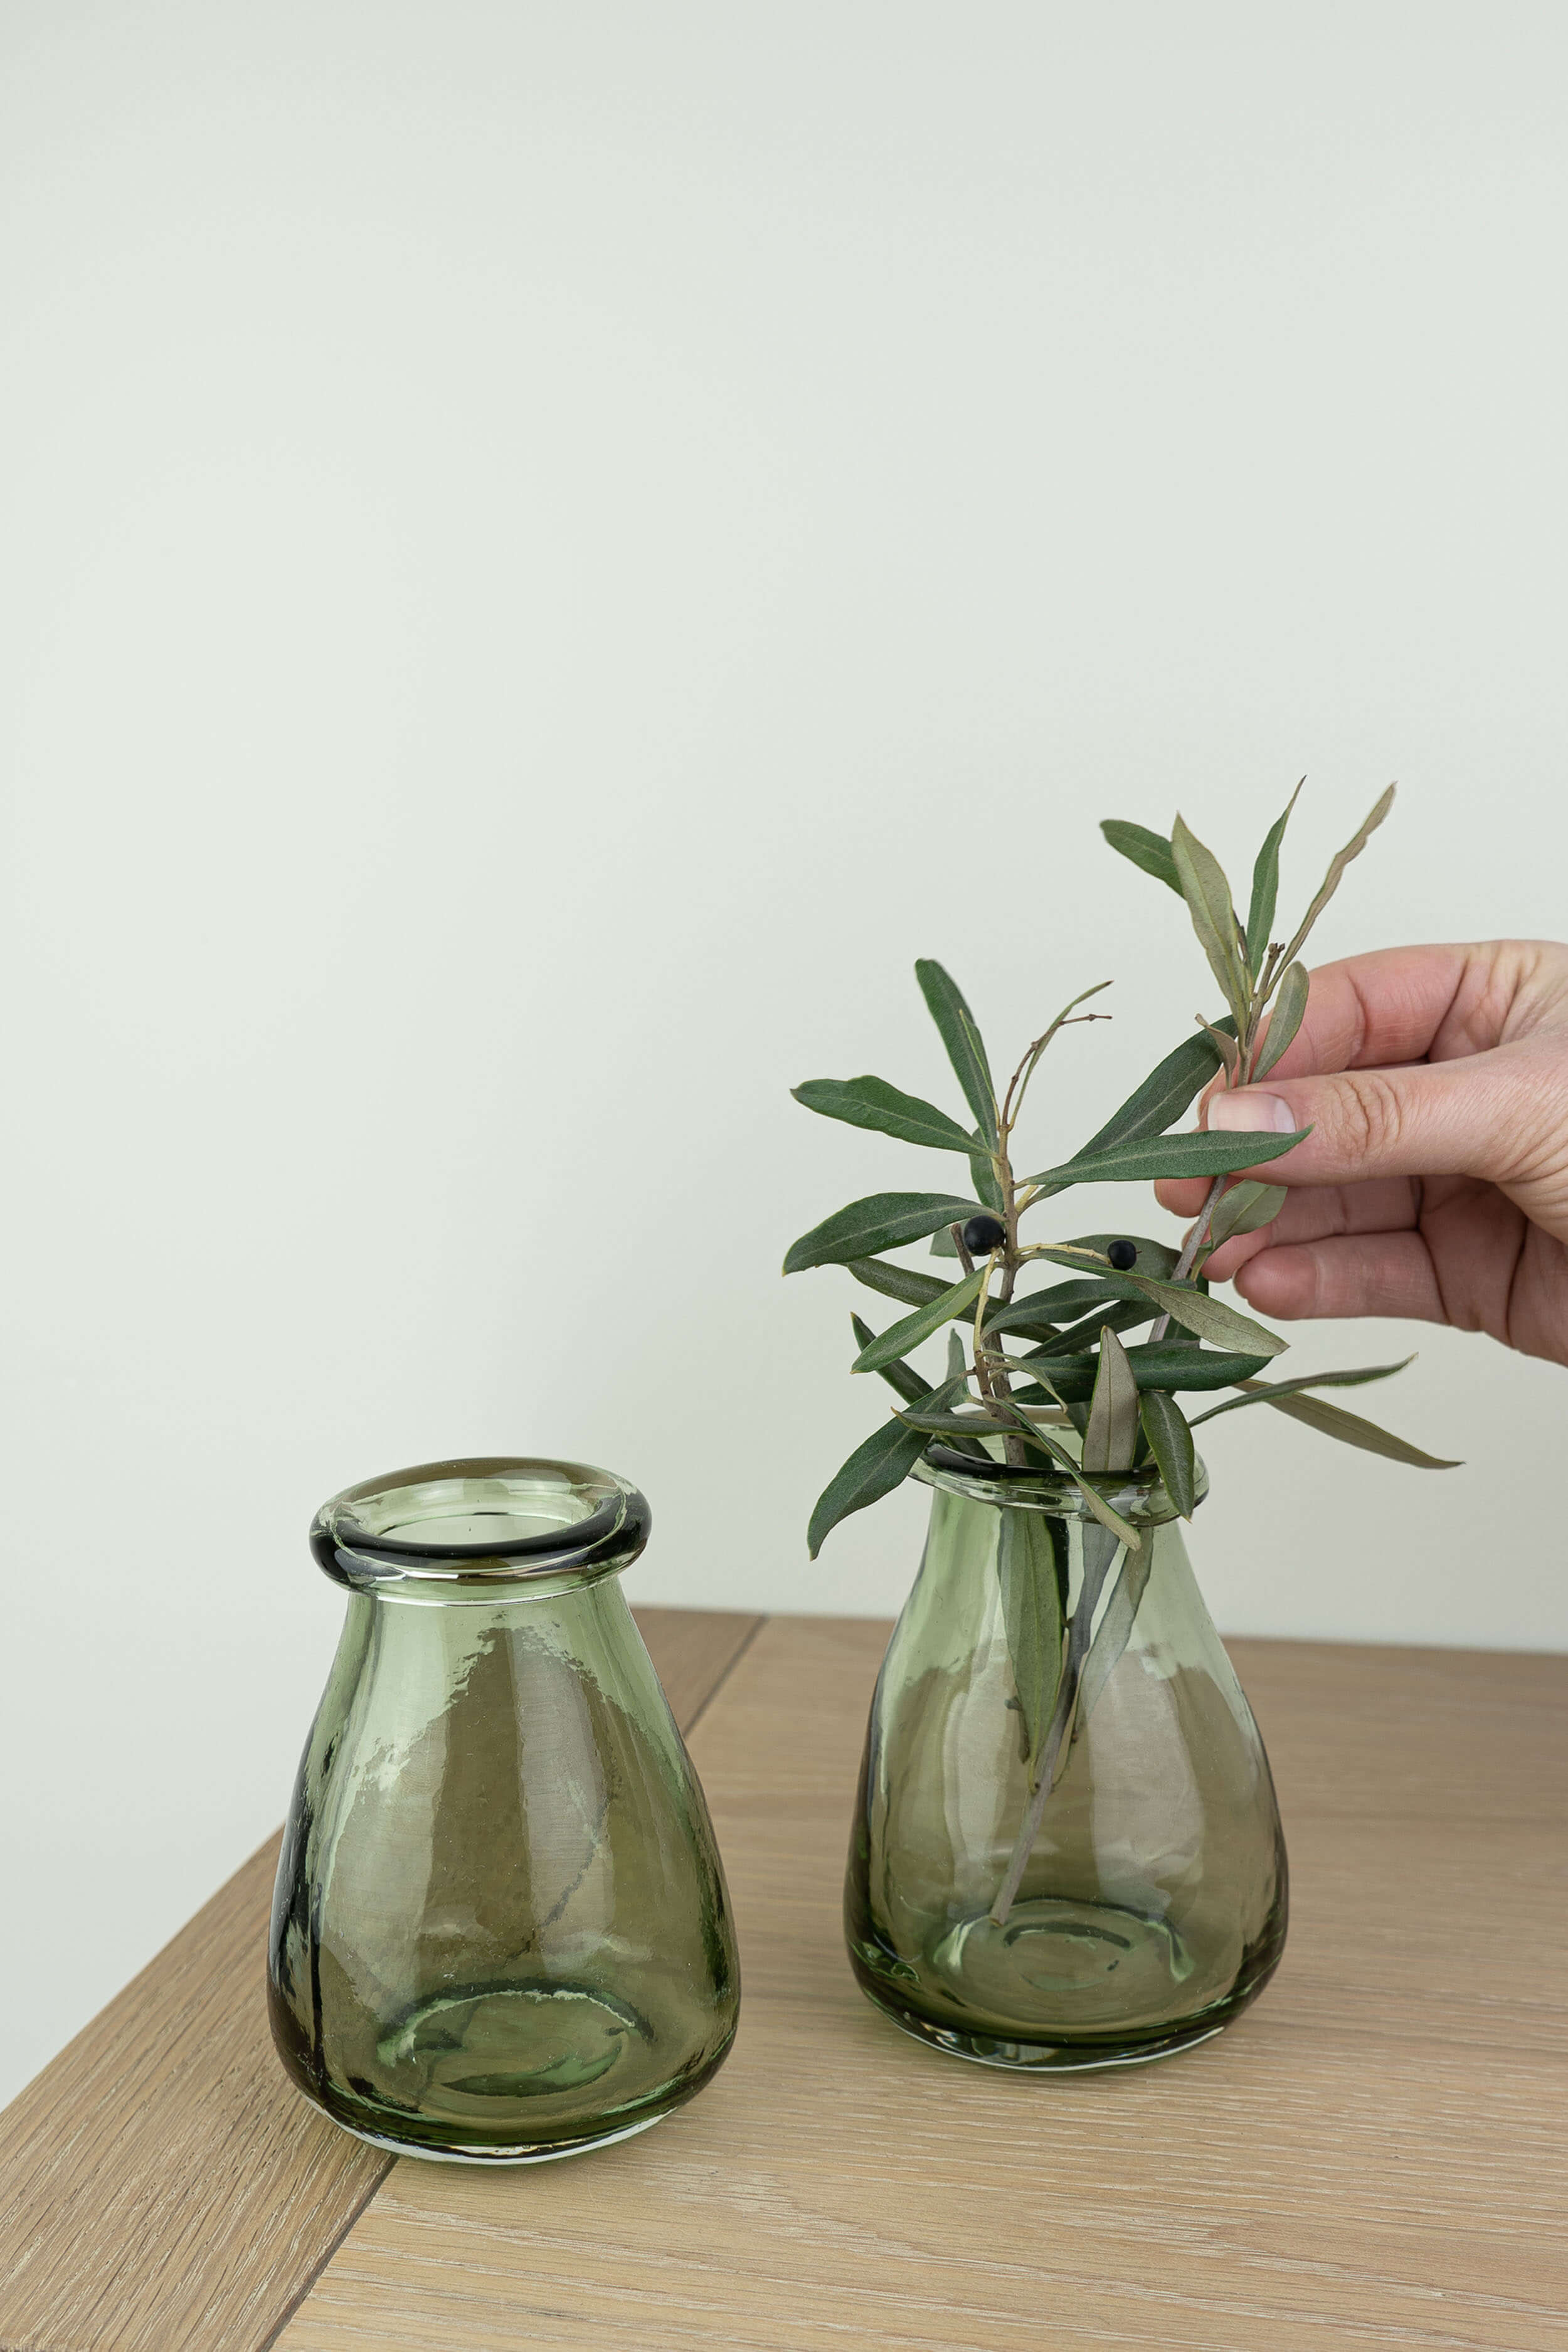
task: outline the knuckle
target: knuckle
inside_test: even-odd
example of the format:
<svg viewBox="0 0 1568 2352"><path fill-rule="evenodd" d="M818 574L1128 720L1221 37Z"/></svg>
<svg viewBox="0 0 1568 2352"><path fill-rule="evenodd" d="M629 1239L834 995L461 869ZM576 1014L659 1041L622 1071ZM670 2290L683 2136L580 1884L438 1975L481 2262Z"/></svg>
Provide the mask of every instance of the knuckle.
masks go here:
<svg viewBox="0 0 1568 2352"><path fill-rule="evenodd" d="M1310 1244L1295 1252L1296 1262L1293 1265L1297 1302L1294 1312L1304 1319L1321 1318L1330 1311L1331 1279L1323 1251Z"/></svg>
<svg viewBox="0 0 1568 2352"><path fill-rule="evenodd" d="M1362 1070L1344 1073L1337 1091L1342 1115L1341 1144L1358 1160L1381 1159L1397 1148L1405 1124L1399 1092L1384 1073L1375 1070Z"/></svg>

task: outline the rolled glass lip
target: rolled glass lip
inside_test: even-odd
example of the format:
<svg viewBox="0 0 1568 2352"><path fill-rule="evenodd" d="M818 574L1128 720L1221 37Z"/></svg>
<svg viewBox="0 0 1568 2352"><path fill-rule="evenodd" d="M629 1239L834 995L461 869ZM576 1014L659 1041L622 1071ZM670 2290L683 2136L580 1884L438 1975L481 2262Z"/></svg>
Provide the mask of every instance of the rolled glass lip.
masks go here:
<svg viewBox="0 0 1568 2352"><path fill-rule="evenodd" d="M1056 1472L1031 1465L1016 1465L1002 1461L984 1462L933 1440L914 1467L914 1477L936 1489L997 1506L1022 1507L1073 1517L1092 1517L1075 1479L1063 1471ZM1154 1465L1137 1472L1082 1473L1083 1481L1125 1518L1153 1527L1179 1517ZM1207 1497L1210 1480L1200 1456L1194 1462L1194 1507Z"/></svg>
<svg viewBox="0 0 1568 2352"><path fill-rule="evenodd" d="M652 1526L647 1499L627 1479L595 1465L551 1458L506 1455L462 1457L405 1468L358 1482L323 1503L312 1520L309 1544L319 1565L336 1581L359 1587L398 1583L496 1586L624 1570L643 1551ZM531 1534L503 1533L460 1541L448 1535L424 1538L414 1532L422 1518L449 1527L455 1519L550 1517L550 1503L564 1499L578 1507L576 1513Z"/></svg>

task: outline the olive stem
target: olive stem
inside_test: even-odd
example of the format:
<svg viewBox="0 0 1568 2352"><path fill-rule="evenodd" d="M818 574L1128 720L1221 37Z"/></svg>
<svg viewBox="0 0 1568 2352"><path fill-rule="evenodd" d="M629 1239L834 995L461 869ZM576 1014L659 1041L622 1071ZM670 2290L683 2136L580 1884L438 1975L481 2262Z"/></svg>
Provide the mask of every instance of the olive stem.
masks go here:
<svg viewBox="0 0 1568 2352"><path fill-rule="evenodd" d="M1078 1605L1068 1623L1068 1645L1049 1726L1042 1748L1038 1779L1005 1875L988 1916L998 1927L1005 1924L1039 1832L1054 1780L1057 1764L1075 1706L1095 1612L1110 1568L1126 1554L1126 1545L1120 1544L1096 1577L1086 1563Z"/></svg>
<svg viewBox="0 0 1568 2352"><path fill-rule="evenodd" d="M1222 1172L1214 1178L1197 1220L1188 1236L1170 1278L1178 1282L1187 1278L1203 1249L1212 1217L1226 1187L1227 1176ZM1226 1090L1244 1082L1241 1073L1246 1070L1249 1078L1253 1052L1254 1014L1238 1037L1236 1074L1226 1073ZM1152 1327L1149 1344L1159 1344L1165 1337L1173 1317L1168 1311L1160 1315Z"/></svg>
<svg viewBox="0 0 1568 2352"><path fill-rule="evenodd" d="M1203 1247L1212 1216L1226 1188L1226 1178L1222 1173L1213 1180L1209 1192L1170 1278L1178 1281L1185 1279ZM1164 1339L1173 1317L1168 1311L1162 1314L1151 1328L1150 1344L1156 1344Z"/></svg>

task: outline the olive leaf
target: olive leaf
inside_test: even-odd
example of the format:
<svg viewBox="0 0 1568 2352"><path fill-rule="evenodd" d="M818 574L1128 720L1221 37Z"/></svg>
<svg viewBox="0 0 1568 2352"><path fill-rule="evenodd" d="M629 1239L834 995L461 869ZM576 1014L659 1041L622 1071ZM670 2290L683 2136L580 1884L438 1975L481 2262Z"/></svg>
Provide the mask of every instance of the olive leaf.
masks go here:
<svg viewBox="0 0 1568 2352"><path fill-rule="evenodd" d="M994 1150L998 1139L997 1111L990 1070L980 1033L963 994L942 966L932 959L920 959L915 965L916 977L985 1145Z"/></svg>
<svg viewBox="0 0 1568 2352"><path fill-rule="evenodd" d="M1152 1314L1131 1277L1110 1267L1103 1256L1104 1241L1126 1236L1100 1237L1099 1249L1066 1244L1045 1247L1030 1254L1041 1260L1082 1269L1082 1278L988 1307L984 1324L987 1331L1038 1332L1042 1338L1055 1338L1054 1326L1068 1316L1079 1316L1110 1301L1141 1305L1141 1314L1132 1319L1149 1319ZM1157 1243L1136 1244L1141 1265L1146 1249L1158 1272L1169 1276L1177 1261L1177 1252ZM1202 1276L1194 1277L1198 1287L1206 1292L1209 1286Z"/></svg>
<svg viewBox="0 0 1568 2352"><path fill-rule="evenodd" d="M907 1427L930 1434L999 1435L1003 1433L1002 1423L984 1412L973 1408L965 1412L950 1408L939 1409L926 1401L915 1400L897 1416Z"/></svg>
<svg viewBox="0 0 1568 2352"><path fill-rule="evenodd" d="M920 1404L936 1394L931 1385L908 1362L896 1361L878 1367L880 1375L906 1404ZM961 1391L966 1387L966 1369L962 1340L956 1331L950 1334L948 1370L949 1382L957 1381ZM987 1458L985 1446L952 1427L952 1416L937 1415L951 1431L959 1450ZM863 1349L878 1337L860 1318L851 1313L851 1322L858 1347Z"/></svg>
<svg viewBox="0 0 1568 2352"><path fill-rule="evenodd" d="M1101 1326L1099 1363L1082 1447L1082 1465L1087 1472L1128 1472L1132 1466L1139 1426L1139 1390L1126 1353L1108 1321Z"/></svg>
<svg viewBox="0 0 1568 2352"><path fill-rule="evenodd" d="M1277 1158L1300 1141L1311 1131L1310 1126L1287 1136L1263 1131L1205 1131L1126 1141L1078 1158L1026 1180L1029 1186L1058 1192L1072 1184L1102 1181L1138 1181L1236 1172Z"/></svg>
<svg viewBox="0 0 1568 2352"><path fill-rule="evenodd" d="M1219 1065L1219 1056L1207 1034L1185 1039L1164 1058L1076 1156L1079 1160L1117 1143L1138 1140L1164 1132L1186 1110ZM1235 1036L1235 1018L1226 1015L1213 1025L1217 1032Z"/></svg>
<svg viewBox="0 0 1568 2352"><path fill-rule="evenodd" d="M816 1502L808 1528L808 1555L815 1559L827 1533L844 1517L878 1501L903 1481L921 1456L928 1441L923 1433L909 1426L896 1414L852 1453ZM930 1394L932 1409L942 1410L952 1402L962 1384L951 1381Z"/></svg>
<svg viewBox="0 0 1568 2352"><path fill-rule="evenodd" d="M910 1306L925 1305L942 1294L949 1286L935 1277L873 1257L847 1260L846 1268L858 1281L874 1291Z"/></svg>
<svg viewBox="0 0 1568 2352"><path fill-rule="evenodd" d="M1073 1742L1081 1738L1097 1702L1128 1646L1152 1565L1152 1547L1144 1551L1128 1554L1085 1659L1079 1681L1072 1734Z"/></svg>
<svg viewBox="0 0 1568 2352"><path fill-rule="evenodd" d="M1059 1326L1047 1307L1037 1305L1034 1299L1026 1299L985 1314L983 1328L984 1338L989 1341L1000 1338L1004 1332L1041 1343L1049 1343L1059 1336ZM1082 1310L1075 1306L1070 1311L1075 1314Z"/></svg>
<svg viewBox="0 0 1568 2352"><path fill-rule="evenodd" d="M813 1510L807 1531L808 1555L814 1560L831 1528L850 1513L870 1506L904 1481L923 1451L927 1439L896 1418L857 1448L826 1487Z"/></svg>
<svg viewBox="0 0 1568 2352"><path fill-rule="evenodd" d="M1259 970L1270 936L1277 904L1279 854L1284 833L1305 779L1300 780L1282 814L1269 829L1255 863L1251 897L1246 931L1247 962L1254 973Z"/></svg>
<svg viewBox="0 0 1568 2352"><path fill-rule="evenodd" d="M998 1512L997 1571L1005 1638L1020 1717L1022 1760L1032 1766L1039 1752L1059 1678L1063 1637L1063 1578L1057 1556L1058 1545L1065 1550L1066 1524L1044 1512L1016 1508Z"/></svg>
<svg viewBox="0 0 1568 2352"><path fill-rule="evenodd" d="M932 1237L930 1255L936 1256L953 1259L957 1259L957 1249L950 1223L940 1226Z"/></svg>
<svg viewBox="0 0 1568 2352"><path fill-rule="evenodd" d="M1280 1398L1320 1388L1363 1385L1394 1376L1415 1360L1414 1355L1395 1363L1300 1376L1285 1381L1265 1383L1255 1380L1246 1382L1247 1392L1205 1411L1194 1417L1193 1425L1247 1406L1278 1402Z"/></svg>
<svg viewBox="0 0 1568 2352"><path fill-rule="evenodd" d="M1202 1391L1236 1386L1253 1378L1270 1360L1264 1355L1208 1349L1184 1342L1151 1341L1130 1346L1125 1352L1140 1390ZM1017 1392L1022 1402L1058 1401L1069 1404L1088 1402L1098 1370L1098 1357L1087 1351L1063 1357L1043 1350L1026 1360L1038 1381L1048 1381L1050 1395L1036 1399L1024 1391Z"/></svg>
<svg viewBox="0 0 1568 2352"><path fill-rule="evenodd" d="M1035 1783L1036 1795L1026 1827L1032 1823L1029 1844L1039 1826L1036 1808L1041 1804L1041 1790L1055 1785L1066 1768L1072 1745L1086 1717L1080 1714L1084 1673L1091 1647L1089 1633L1109 1575L1141 1560L1145 1580L1151 1561L1148 1551L1133 1552L1104 1527L1084 1528L1081 1538L1082 1567L1078 1605L1069 1622L1064 1671Z"/></svg>
<svg viewBox="0 0 1568 2352"><path fill-rule="evenodd" d="M1183 1341L1149 1341L1133 1347L1127 1351L1141 1389L1160 1388L1173 1391L1210 1390L1249 1379L1269 1360L1252 1349L1242 1351L1208 1348Z"/></svg>
<svg viewBox="0 0 1568 2352"><path fill-rule="evenodd" d="M974 1148L975 1138L970 1137L972 1179L978 1199L993 1213L1002 1215L1005 1204L1001 1183L989 1150Z"/></svg>
<svg viewBox="0 0 1568 2352"><path fill-rule="evenodd" d="M1109 845L1142 870L1166 884L1178 896L1182 895L1182 886L1172 854L1170 840L1142 824L1122 820L1103 820L1100 828Z"/></svg>
<svg viewBox="0 0 1568 2352"><path fill-rule="evenodd" d="M818 1114L921 1145L973 1154L974 1136L937 1108L872 1075L846 1080L818 1079L807 1081L791 1090L795 1099Z"/></svg>
<svg viewBox="0 0 1568 2352"><path fill-rule="evenodd" d="M865 1197L830 1216L795 1243L785 1255L783 1271L787 1275L821 1265L852 1263L926 1235L942 1223L963 1223L977 1212L978 1203L952 1196L908 1192L891 1192Z"/></svg>
<svg viewBox="0 0 1568 2352"><path fill-rule="evenodd" d="M1277 1217L1289 1198L1288 1187L1244 1181L1225 1192L1211 1219L1206 1247L1215 1250L1226 1241L1260 1229Z"/></svg>
<svg viewBox="0 0 1568 2352"><path fill-rule="evenodd" d="M1282 974L1268 1032L1251 1071L1249 1083L1261 1078L1279 1061L1298 1032L1307 1006L1310 981L1306 968L1299 960L1289 964Z"/></svg>
<svg viewBox="0 0 1568 2352"><path fill-rule="evenodd" d="M900 1360L891 1360L878 1367L880 1376L906 1403L917 1402L932 1393L932 1386L911 1366ZM850 1319L858 1348L862 1350L876 1340L877 1336L858 1315L851 1313Z"/></svg>
<svg viewBox="0 0 1568 2352"><path fill-rule="evenodd" d="M1145 1300L1096 1306L1079 1321L1054 1333L1022 1360L1032 1366L1053 1364L1059 1357L1071 1356L1097 1342L1101 1327L1108 1325L1117 1333L1151 1320L1152 1312Z"/></svg>
<svg viewBox="0 0 1568 2352"><path fill-rule="evenodd" d="M1394 803L1396 786L1389 785L1353 837L1332 859L1324 881L1281 960L1286 965L1294 961L1312 928L1336 891L1349 864L1363 852L1373 832L1384 822Z"/></svg>
<svg viewBox="0 0 1568 2352"><path fill-rule="evenodd" d="M1055 1337L1058 1325L1066 1318L1075 1318L1119 1296L1105 1283L1089 1279L1061 1284L987 1309L984 1328L987 1334L1038 1332L1042 1338Z"/></svg>
<svg viewBox="0 0 1568 2352"><path fill-rule="evenodd" d="M1195 1487L1195 1457L1190 1424L1168 1391L1149 1388L1139 1392L1140 1419L1167 1492L1181 1517L1190 1519L1194 1507Z"/></svg>
<svg viewBox="0 0 1568 2352"><path fill-rule="evenodd" d="M1153 1301L1158 1311L1170 1315L1198 1338L1216 1346L1271 1358L1286 1351L1289 1344L1254 1320L1188 1283L1171 1283L1132 1273L1122 1278Z"/></svg>
<svg viewBox="0 0 1568 2352"><path fill-rule="evenodd" d="M946 1323L953 1320L977 1299L985 1276L985 1268L977 1268L935 1298L899 1321L863 1349L850 1369L857 1373L879 1370L885 1364L905 1355Z"/></svg>
<svg viewBox="0 0 1568 2352"><path fill-rule="evenodd" d="M1226 1002L1239 1024L1246 1019L1250 993L1248 979L1238 948L1237 925L1227 880L1217 860L1177 815L1172 831L1171 850L1193 925Z"/></svg>
<svg viewBox="0 0 1568 2352"><path fill-rule="evenodd" d="M1068 1241L1048 1246L1039 1253L1044 1259L1065 1265L1078 1265L1086 1252L1103 1261L1112 1241L1130 1241L1136 1250L1138 1269L1163 1278L1171 1278L1181 1255L1177 1248L1162 1241L1123 1231L1074 1236ZM1110 1269L1102 1266L1095 1269L1098 1279L1110 1278Z"/></svg>
<svg viewBox="0 0 1568 2352"><path fill-rule="evenodd" d="M1267 1384L1258 1383L1265 1400L1282 1413L1342 1442L1407 1465L1431 1469L1463 1466L1458 1461L1432 1456L1372 1423L1315 1397L1298 1393L1272 1393Z"/></svg>
<svg viewBox="0 0 1568 2352"><path fill-rule="evenodd" d="M1200 1014L1196 1018L1200 1027L1211 1041L1230 1081L1234 1084L1239 1063L1238 1047L1234 1040L1207 1023Z"/></svg>
<svg viewBox="0 0 1568 2352"><path fill-rule="evenodd" d="M1002 1418L1011 1423L1026 1440L1068 1473L1093 1516L1107 1531L1136 1551L1142 1539L1138 1530L1089 1483L1071 1454L1005 1400L997 1399L996 1411Z"/></svg>

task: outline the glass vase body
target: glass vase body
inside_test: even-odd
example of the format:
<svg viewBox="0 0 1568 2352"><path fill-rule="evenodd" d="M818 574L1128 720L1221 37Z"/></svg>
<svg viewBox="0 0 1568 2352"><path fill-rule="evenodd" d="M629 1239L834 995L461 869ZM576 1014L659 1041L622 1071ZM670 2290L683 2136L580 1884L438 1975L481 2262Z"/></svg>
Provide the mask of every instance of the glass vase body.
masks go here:
<svg viewBox="0 0 1568 2352"><path fill-rule="evenodd" d="M724 2059L734 2032L740 1989L723 1873L700 1786L618 1581L647 1538L647 1506L626 1482L584 1465L507 1459L439 1464L363 1484L324 1506L310 1531L317 1561L350 1592L345 1627L297 1780L279 1867L269 1949L269 2006L275 2045L298 2089L347 2131L401 2153L491 2163L542 2161L603 2145L646 2127L698 2091Z"/></svg>
<svg viewBox="0 0 1568 2352"><path fill-rule="evenodd" d="M1251 1712L1200 1596L1173 1511L1152 1473L1093 1481L1141 1530L1140 1554L1116 1550L1070 1481L942 1456L952 1467L917 1472L935 1490L922 1565L886 1655L872 1705L847 1869L845 1921L852 1969L867 1995L905 2030L946 2051L995 2065L1047 2071L1125 2064L1168 2055L1217 2032L1256 1998L1280 1958L1287 1921L1287 1861L1268 1763ZM1058 1774L1042 1804L1020 1690L1020 1656L1039 1724L1068 1709ZM1086 1570L1105 1579L1083 1629L1106 1633L1072 1673L1070 1618L1082 1603ZM1026 1601L1036 1638L1026 1649L1017 1629ZM1010 1905L1003 1894L1021 1848L1022 1872Z"/></svg>

